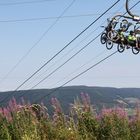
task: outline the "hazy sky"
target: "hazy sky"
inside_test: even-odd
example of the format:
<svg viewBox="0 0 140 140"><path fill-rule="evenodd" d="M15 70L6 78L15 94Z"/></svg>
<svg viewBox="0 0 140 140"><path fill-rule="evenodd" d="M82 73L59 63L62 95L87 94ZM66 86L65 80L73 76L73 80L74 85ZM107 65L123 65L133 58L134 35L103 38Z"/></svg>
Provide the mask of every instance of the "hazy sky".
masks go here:
<svg viewBox="0 0 140 140"><path fill-rule="evenodd" d="M47 1L39 0L0 0L0 75L0 91L14 90L26 79L62 48L92 22L112 4L117 0L76 0L70 8L65 12L64 17L59 20L55 18L60 16L64 10L73 0L51 0ZM122 54L118 53L75 80L68 84L69 85L103 86L114 87L140 87L140 54L136 56L132 54L131 48ZM35 88L51 88L60 86L73 77L99 61L117 49L115 45L111 51L106 50L105 45L100 44L100 37L83 51L63 67L45 81ZM106 19L113 16L116 12L121 13L125 12L125 0L121 0L118 4L82 35L48 65L38 74L22 87L19 89L29 89L39 81L50 73L56 68L63 63L75 53L103 30L100 26L102 25L106 25ZM46 30L55 23L56 23L51 29L37 45L35 45ZM13 68L19 61L34 45L32 50L20 63L13 71ZM140 3L133 11L140 15ZM130 7L139 0L131 0ZM90 33L91 35L85 40L84 40ZM40 20L32 20L38 18ZM33 19L30 21L25 19ZM97 30L93 32L96 28ZM84 65L84 67L80 66ZM23 20L25 21L18 21Z"/></svg>

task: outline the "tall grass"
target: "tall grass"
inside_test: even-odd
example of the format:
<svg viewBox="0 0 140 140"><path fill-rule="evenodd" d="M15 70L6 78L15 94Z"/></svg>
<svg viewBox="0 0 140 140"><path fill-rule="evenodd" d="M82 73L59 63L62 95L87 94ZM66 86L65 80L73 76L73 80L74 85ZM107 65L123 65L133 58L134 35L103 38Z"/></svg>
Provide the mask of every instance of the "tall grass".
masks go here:
<svg viewBox="0 0 140 140"><path fill-rule="evenodd" d="M35 104L31 105L30 103L26 104L23 102L22 104L18 104L14 98L10 101L8 106L4 108L0 108L0 140L140 140L140 113L139 108L136 109L137 113L130 118L124 108L113 108L109 109L103 108L101 112L97 114L94 107L91 105L90 100L88 94L81 93L81 100L78 99L74 101L74 103L70 105L69 115L64 114L60 104L56 98L52 98L53 113L52 117L48 114L47 109L42 103L41 105Z"/></svg>

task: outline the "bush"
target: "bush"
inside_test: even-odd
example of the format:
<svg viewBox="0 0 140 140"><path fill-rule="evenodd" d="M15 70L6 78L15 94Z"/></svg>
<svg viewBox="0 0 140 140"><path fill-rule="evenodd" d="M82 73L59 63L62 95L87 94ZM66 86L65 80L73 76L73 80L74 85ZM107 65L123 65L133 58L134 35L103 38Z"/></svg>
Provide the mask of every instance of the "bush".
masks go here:
<svg viewBox="0 0 140 140"><path fill-rule="evenodd" d="M125 110L121 108L104 109L97 115L93 107L90 102L88 94L83 94L82 92L81 96L81 100L78 99L73 102L75 103L70 106L71 107L69 115L65 115L63 112L59 102L56 98L52 98L52 105L54 110L53 116L49 116L46 108L43 104L39 105L35 104L34 105L26 104L17 104L15 99L11 100L8 106L4 108L0 108L0 140L140 140L140 112L137 108L137 114L130 118L128 116Z"/></svg>

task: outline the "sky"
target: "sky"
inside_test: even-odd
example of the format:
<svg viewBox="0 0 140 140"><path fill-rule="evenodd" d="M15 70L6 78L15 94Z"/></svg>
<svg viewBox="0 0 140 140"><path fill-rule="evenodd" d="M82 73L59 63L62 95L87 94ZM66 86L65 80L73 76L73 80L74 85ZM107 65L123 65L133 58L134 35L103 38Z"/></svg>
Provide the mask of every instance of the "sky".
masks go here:
<svg viewBox="0 0 140 140"><path fill-rule="evenodd" d="M98 17L116 1L116 0L65 0L0 0L0 72L0 91L7 91L14 90L46 62L51 58L84 29ZM122 53L117 53L108 59L81 76L67 84L66 86L77 85L112 87L120 88L124 87L133 87L140 88L140 54L136 55L132 54L131 48ZM116 51L117 47L115 45L111 51L107 50L105 46L100 43L100 37L99 37L85 49L60 69L36 87L36 89L53 88L58 87L85 70L103 59L110 54ZM107 25L107 18L112 18L116 13L125 13L125 0L122 0L99 20L70 45L52 61L18 90L26 90L30 89L68 59L91 40L104 30L100 25ZM140 15L140 3L132 10L138 15ZM139 0L130 0L130 6L134 5ZM72 4L68 9L64 11L72 2ZM41 36L46 32L47 32L43 37ZM61 18L57 18L61 16Z"/></svg>

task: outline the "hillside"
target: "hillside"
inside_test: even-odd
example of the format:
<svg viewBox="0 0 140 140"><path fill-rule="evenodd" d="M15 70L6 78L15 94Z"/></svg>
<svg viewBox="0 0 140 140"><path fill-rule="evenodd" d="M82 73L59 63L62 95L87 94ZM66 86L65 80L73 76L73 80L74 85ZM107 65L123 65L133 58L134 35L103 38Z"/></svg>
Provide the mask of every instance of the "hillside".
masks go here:
<svg viewBox="0 0 140 140"><path fill-rule="evenodd" d="M40 89L24 91L18 91L14 93L17 100L19 102L21 101L21 97L19 100L19 98L22 94L25 101L30 101L30 103L34 103L39 99L42 97L46 96L46 98L43 98L42 102L43 101L45 105L50 106L51 100L52 97L56 97L60 102L62 105L62 106L64 109L69 106L70 103L73 103L74 99L76 99L78 96L80 99L80 95L83 91L83 93L88 93L90 97L91 101L92 104L98 108L105 106L108 107L120 104L127 103L128 105L126 106L131 107L132 107L136 105L139 101L140 97L140 88L119 88L101 87L96 87L78 86L71 86L69 87L63 87L56 91L53 90L55 89ZM6 97L9 95L11 95L12 92L8 91L10 92L0 92L0 101L1 101ZM0 102L1 107L2 106L5 106L9 100L8 98L5 102ZM50 92L51 94L48 96L47 96Z"/></svg>

